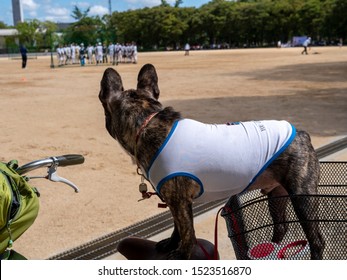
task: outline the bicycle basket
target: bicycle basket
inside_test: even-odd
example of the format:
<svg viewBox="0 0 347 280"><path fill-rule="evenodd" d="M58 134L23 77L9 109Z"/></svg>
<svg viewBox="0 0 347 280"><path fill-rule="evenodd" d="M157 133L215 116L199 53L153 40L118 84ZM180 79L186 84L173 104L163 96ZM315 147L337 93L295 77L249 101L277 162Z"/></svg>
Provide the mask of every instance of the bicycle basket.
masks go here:
<svg viewBox="0 0 347 280"><path fill-rule="evenodd" d="M235 253L237 259L310 259L310 248L302 228L300 222L311 223L312 228L319 227L325 242L325 246L323 254L323 259L332 260L347 259L347 246L346 239L347 217L347 162L321 162L321 175L317 195L305 195L286 197L269 198L261 194L259 190L248 192L231 197L224 207L221 214L224 218L226 222L228 234L231 240ZM280 245L271 242L274 228L274 224L268 206L272 204L274 199L278 204L287 202L285 223L288 228L283 240ZM289 199L301 199L301 203L308 205L308 202L318 204L318 214L315 219L299 220L295 213ZM286 255L284 251L288 251Z"/></svg>

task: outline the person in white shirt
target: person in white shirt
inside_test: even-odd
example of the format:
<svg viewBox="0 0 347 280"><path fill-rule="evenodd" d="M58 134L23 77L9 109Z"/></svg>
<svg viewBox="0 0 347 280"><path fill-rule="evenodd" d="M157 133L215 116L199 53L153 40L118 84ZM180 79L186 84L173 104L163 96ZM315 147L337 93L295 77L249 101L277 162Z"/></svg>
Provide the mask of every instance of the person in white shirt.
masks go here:
<svg viewBox="0 0 347 280"><path fill-rule="evenodd" d="M101 43L102 42L99 42L96 48L96 60L97 64L102 64L103 58L103 47Z"/></svg>
<svg viewBox="0 0 347 280"><path fill-rule="evenodd" d="M120 62L120 57L121 47L119 43L116 43L114 46L114 54L113 65L118 65L119 60Z"/></svg>
<svg viewBox="0 0 347 280"><path fill-rule="evenodd" d="M109 60L112 65L114 63L114 59L115 45L112 43L110 43L108 47Z"/></svg>
<svg viewBox="0 0 347 280"><path fill-rule="evenodd" d="M94 61L93 56L94 48L90 43L87 48L88 64L93 64Z"/></svg>
<svg viewBox="0 0 347 280"><path fill-rule="evenodd" d="M64 48L65 56L65 64L68 65L66 64L71 64L71 50L70 46L66 45Z"/></svg>
<svg viewBox="0 0 347 280"><path fill-rule="evenodd" d="M57 49L58 63L59 66L62 66L64 63L64 48L61 46L60 45Z"/></svg>
<svg viewBox="0 0 347 280"><path fill-rule="evenodd" d="M137 64L137 58L138 60L137 55L137 46L135 42L133 42L132 47L132 63Z"/></svg>
<svg viewBox="0 0 347 280"><path fill-rule="evenodd" d="M311 43L311 37L309 37L304 41L303 45L304 49L301 54L302 54L306 53L304 54L308 55L307 48Z"/></svg>
<svg viewBox="0 0 347 280"><path fill-rule="evenodd" d="M186 43L184 48L185 52L185 56L189 56L190 47L189 43Z"/></svg>
<svg viewBox="0 0 347 280"><path fill-rule="evenodd" d="M71 46L71 56L72 64L75 64L76 63L75 59L76 61L76 47L74 43L72 43Z"/></svg>

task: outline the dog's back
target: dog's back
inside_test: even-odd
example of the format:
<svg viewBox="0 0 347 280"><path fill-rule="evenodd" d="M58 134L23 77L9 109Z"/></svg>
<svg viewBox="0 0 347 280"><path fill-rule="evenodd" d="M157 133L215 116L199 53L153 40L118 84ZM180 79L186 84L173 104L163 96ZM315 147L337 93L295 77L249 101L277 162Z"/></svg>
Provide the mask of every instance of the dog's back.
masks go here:
<svg viewBox="0 0 347 280"><path fill-rule="evenodd" d="M225 198L240 193L253 183L257 176L291 143L295 136L295 128L286 121L270 121L242 122L220 125L202 123L188 119L176 121L168 137L156 155L148 172L148 177L159 193L164 182L176 176L186 176L198 182L201 189L199 197L194 202L205 202Z"/></svg>

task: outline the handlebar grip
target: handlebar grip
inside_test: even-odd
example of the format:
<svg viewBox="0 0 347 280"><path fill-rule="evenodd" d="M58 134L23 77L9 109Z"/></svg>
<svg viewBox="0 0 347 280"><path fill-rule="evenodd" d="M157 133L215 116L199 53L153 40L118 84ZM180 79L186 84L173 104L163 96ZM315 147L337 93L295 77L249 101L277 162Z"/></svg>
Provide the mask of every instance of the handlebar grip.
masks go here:
<svg viewBox="0 0 347 280"><path fill-rule="evenodd" d="M55 157L53 158L58 164L60 166L65 167L63 166L75 165L84 163L84 159L85 160L83 156L78 154L67 154L69 155L64 155Z"/></svg>

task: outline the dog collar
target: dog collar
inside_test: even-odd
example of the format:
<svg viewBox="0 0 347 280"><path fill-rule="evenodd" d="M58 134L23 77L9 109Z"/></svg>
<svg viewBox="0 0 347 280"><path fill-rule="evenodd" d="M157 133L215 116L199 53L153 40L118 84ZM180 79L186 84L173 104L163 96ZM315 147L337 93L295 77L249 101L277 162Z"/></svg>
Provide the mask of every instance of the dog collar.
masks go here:
<svg viewBox="0 0 347 280"><path fill-rule="evenodd" d="M142 194L142 199L139 200L139 201L150 198L152 195L156 195L164 202L160 195L156 192L149 192L148 193L146 184L144 183L144 179L148 180L142 172L140 165L137 158L137 145L140 135L141 137L142 132L144 129L148 124L159 112L155 112L148 116L143 123L137 133L135 141L134 151L134 155L137 166L137 174L141 176L141 184L139 185L139 189ZM158 203L158 208L163 208L167 207L166 203Z"/></svg>
<svg viewBox="0 0 347 280"><path fill-rule="evenodd" d="M141 170L139 162L137 156L137 144L142 133L144 129L148 124L159 112L155 112L148 116L142 124L136 135L134 149L134 157L139 171L140 170ZM144 176L143 174L142 176Z"/></svg>
<svg viewBox="0 0 347 280"><path fill-rule="evenodd" d="M152 119L152 118L156 116L159 112L155 112L148 116L142 124L140 128L137 133L135 141L135 149L137 145L137 141L138 142L140 135L141 137L142 132L144 129ZM133 152L136 153L136 151Z"/></svg>

